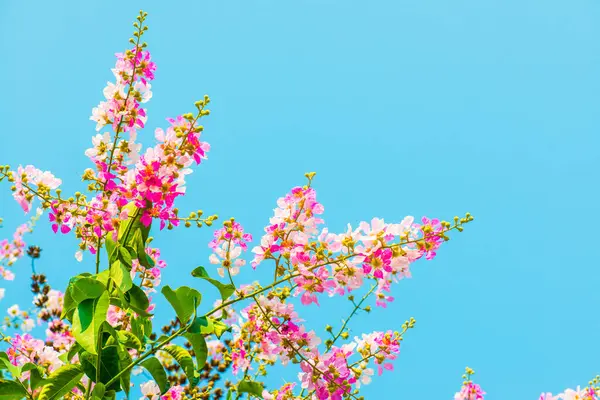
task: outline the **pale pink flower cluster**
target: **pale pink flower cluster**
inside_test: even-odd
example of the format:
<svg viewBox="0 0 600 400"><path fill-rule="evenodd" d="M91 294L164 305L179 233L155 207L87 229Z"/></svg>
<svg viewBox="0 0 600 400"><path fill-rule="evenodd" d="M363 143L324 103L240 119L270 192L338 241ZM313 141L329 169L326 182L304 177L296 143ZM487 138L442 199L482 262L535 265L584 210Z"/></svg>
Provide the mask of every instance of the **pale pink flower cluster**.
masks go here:
<svg viewBox="0 0 600 400"><path fill-rule="evenodd" d="M480 386L470 381L469 381L462 385L460 392L455 393L454 400L483 400L486 393L482 390Z"/></svg>
<svg viewBox="0 0 600 400"><path fill-rule="evenodd" d="M10 362L16 366L22 366L26 363L30 362L45 369L49 374L64 364L59 358L61 353L57 352L52 346L48 346L41 340L35 339L29 334L22 335L17 334L11 339L10 343L11 347L8 348L7 352Z"/></svg>
<svg viewBox="0 0 600 400"><path fill-rule="evenodd" d="M338 400L363 384L369 384L374 373L373 368L369 367L370 360L374 362L381 374L384 369L393 370L393 365L387 361L395 359L400 350L400 335L396 332L374 332L367 335L363 335L362 339L355 338L355 342L337 347L333 346L329 351L314 358L318 362L301 361L302 372L298 374L302 388L315 392L312 398L321 400L332 399ZM353 361L349 359L354 356L359 356L359 360Z"/></svg>
<svg viewBox="0 0 600 400"><path fill-rule="evenodd" d="M160 394L160 390L159 386L155 382L151 380L141 384L140 387L143 396L139 400L179 400L183 399L183 389L180 385L172 386L162 397Z"/></svg>
<svg viewBox="0 0 600 400"><path fill-rule="evenodd" d="M553 395L550 393L544 393L540 395L539 400L596 400L600 399L600 393L593 388L589 387L584 389L578 387L574 390L572 389L568 389L563 392L557 395Z"/></svg>
<svg viewBox="0 0 600 400"><path fill-rule="evenodd" d="M192 163L200 164L205 157L210 148L210 144L199 141L201 131L191 116L173 118L167 119L171 126L165 131L159 128L155 131L155 137L159 143L153 148L149 148L136 164L135 169L128 172L124 183L125 187L124 194L136 202L137 207L145 207L149 205L142 216L142 222L149 226L152 218L160 218L162 230L167 221L174 225L179 223L173 210L173 205L175 198L185 193L185 176L192 172L191 167Z"/></svg>
<svg viewBox="0 0 600 400"><path fill-rule="evenodd" d="M58 318L57 319L48 320L48 326L46 330L46 343L51 345L56 350L60 352L64 352L69 350L74 343L75 339L72 334L70 326L65 322Z"/></svg>
<svg viewBox="0 0 600 400"><path fill-rule="evenodd" d="M24 332L28 332L32 330L35 326L35 322L27 311L21 310L18 304L14 304L7 309L7 315L8 313L7 322L16 327L20 327Z"/></svg>
<svg viewBox="0 0 600 400"><path fill-rule="evenodd" d="M390 289L390 283L411 276L409 266L412 262L422 257L429 259L434 257L443 240L443 228L439 220L423 218L422 224L415 223L413 217L408 217L398 224L385 223L383 219L375 218L369 223L362 221L354 231L349 224L347 231L341 234L330 233L326 227L319 232L318 225L324 221L316 216L323 213L323 206L317 202L315 189L296 187L286 196L277 201L278 206L269 226L265 228L266 234L262 237L260 245L253 248L255 255L252 265L256 268L264 259L272 259L282 261L289 271L298 275L293 279L297 287L294 294L301 297L302 304L318 303L317 294L322 293L342 295L362 287L365 279L375 280L377 284L377 305L383 307L394 298L386 294ZM402 248L396 244L404 240Z"/></svg>
<svg viewBox="0 0 600 400"><path fill-rule="evenodd" d="M223 353L222 351L225 347L224 343L221 340L215 339L211 340L207 340L206 343L208 351L208 357L217 361L221 361L223 358Z"/></svg>
<svg viewBox="0 0 600 400"><path fill-rule="evenodd" d="M100 194L91 199L87 205L87 212L83 214L79 212L79 205L66 202L60 202L56 200L51 203L49 218L52 229L55 233L60 229L61 233L66 234L76 227L76 233L80 240L80 248L88 248L92 254L96 253L98 241L102 242L107 234L116 235L119 221L127 217L126 210L119 214L119 204L122 206L127 203L118 203L119 197L114 194L110 196L109 201L104 201Z"/></svg>
<svg viewBox="0 0 600 400"><path fill-rule="evenodd" d="M221 265L216 270L221 277L225 277L225 272L227 269L232 276L236 276L239 272L240 268L247 263L244 259L239 258L243 251L247 251L247 243L252 241L252 236L244 231L243 227L238 223L234 221L229 221L223 228L217 229L214 233L214 238L208 245L214 252L208 257L211 264Z"/></svg>
<svg viewBox="0 0 600 400"><path fill-rule="evenodd" d="M92 112L90 119L97 123L96 130L100 131L105 125L112 125L113 131L117 131L119 125L124 132L132 131L136 129L143 128L146 121L146 110L140 107L140 103L144 103L150 99L152 95L149 82L154 79L155 64L151 61L149 53L137 47L124 53L116 54L117 60L115 67L112 71L116 79L116 83L108 82L103 92L106 100L101 102Z"/></svg>
<svg viewBox="0 0 600 400"><path fill-rule="evenodd" d="M13 174L15 190L12 195L25 212L30 212L34 197L25 186L35 189L42 194L50 193L51 190L56 190L62 183L62 181L54 176L50 171L42 171L31 165L27 165L26 167L19 166L16 174Z"/></svg>
<svg viewBox="0 0 600 400"><path fill-rule="evenodd" d="M93 147L87 150L86 154L96 166L96 170L87 169L83 179L92 182L91 187L101 193L84 203L53 200L50 216L53 231L67 233L74 229L81 240L80 248L95 253L98 243L102 244L107 234L115 235L119 224L124 218L120 211L125 205L132 202L142 210L141 221L148 227L153 218L159 219L161 229L168 224L177 226L180 220L174 210L174 200L185 193L185 177L192 172L191 167L193 163L199 164L211 147L199 139L203 128L196 124L197 119L209 113L204 107L209 101L208 97L198 103L199 113L195 119L191 114L167 119L170 125L166 130L158 129L154 132L158 143L141 154L141 144L136 143L137 130L144 127L146 120L146 111L140 105L151 98L149 81L153 79L156 67L147 51L138 47L123 54L117 54L117 62L113 72L117 83L109 83L104 91L105 99L93 112L91 119L97 122L97 131L108 125L114 130L114 136L107 132L95 136L92 140ZM127 138L120 137L125 133L129 134ZM81 259L81 254L76 254L77 259ZM29 198L32 193L24 192Z"/></svg>
<svg viewBox="0 0 600 400"><path fill-rule="evenodd" d="M369 365L372 361L381 374L384 369L391 370L392 366L389 361L395 360L400 349L400 335L395 332L374 332L355 339L355 341L338 347L333 346L322 353L319 349L322 340L312 331L306 331L292 303L286 303L275 297L271 299L260 295L255 303L244 309L238 325L234 325L234 339L231 346L232 367L234 374L250 369L252 360L261 360L280 363L285 366L292 360L300 361L301 370L299 377L302 388L314 392L313 399L340 399L352 390L370 382L374 371ZM294 386L288 385L264 398L284 399ZM255 355L253 359L249 356L249 349Z"/></svg>
<svg viewBox="0 0 600 400"><path fill-rule="evenodd" d="M213 317L219 319L227 325L231 326L235 324L239 321L239 317L236 311L230 304L226 306L221 308L215 312L214 311ZM223 303L222 299L218 299L212 304L215 309L219 307Z"/></svg>
<svg viewBox="0 0 600 400"><path fill-rule="evenodd" d="M294 400L299 397L294 396L293 391L296 385L295 383L286 383L280 388L271 393L265 389L262 393L264 400Z"/></svg>
<svg viewBox="0 0 600 400"><path fill-rule="evenodd" d="M15 275L8 267L12 266L16 261L24 256L26 244L23 239L24 235L32 231L32 222L19 225L13 234L12 240L4 239L0 241L0 279L11 281L15 279ZM0 289L0 301L4 295L4 289Z"/></svg>

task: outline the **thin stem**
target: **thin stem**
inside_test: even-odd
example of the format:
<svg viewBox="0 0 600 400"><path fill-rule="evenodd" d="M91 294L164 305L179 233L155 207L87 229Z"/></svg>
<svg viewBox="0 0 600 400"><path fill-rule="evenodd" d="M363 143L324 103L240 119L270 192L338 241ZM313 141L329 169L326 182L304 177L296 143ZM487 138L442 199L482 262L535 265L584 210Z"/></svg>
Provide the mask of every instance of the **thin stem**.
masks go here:
<svg viewBox="0 0 600 400"><path fill-rule="evenodd" d="M134 56L133 69L127 93L123 105L126 109L128 100L133 90L137 65L137 56L140 50L139 46L140 42L143 32L142 28L143 26L143 18L139 23L137 39L135 46L136 52ZM120 120L115 131L115 136L111 150L109 156L109 160L107 164L107 173L110 174L112 167L113 158L122 125L124 120L124 116L122 115ZM102 191L104 194L106 191L106 186L108 182L108 178L104 183Z"/></svg>
<svg viewBox="0 0 600 400"><path fill-rule="evenodd" d="M330 350L340 336L341 336L350 320L356 313L364 302L373 292L377 286L375 283L371 288L362 298L358 304L356 304L353 310L347 318L345 319L343 324L338 333L334 337L333 339L327 347L327 351Z"/></svg>

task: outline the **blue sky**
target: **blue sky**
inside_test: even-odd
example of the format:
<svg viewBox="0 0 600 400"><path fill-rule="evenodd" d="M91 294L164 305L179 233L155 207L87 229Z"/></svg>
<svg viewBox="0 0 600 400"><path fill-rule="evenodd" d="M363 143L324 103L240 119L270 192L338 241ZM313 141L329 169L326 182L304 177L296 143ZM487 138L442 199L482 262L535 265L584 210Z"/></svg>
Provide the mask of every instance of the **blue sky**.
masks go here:
<svg viewBox="0 0 600 400"><path fill-rule="evenodd" d="M406 215L448 218L469 211L477 218L462 234L454 236L433 261L413 265L414 277L395 286L396 301L386 310L358 317L353 331L399 327L410 316L417 318L417 328L408 334L394 372L383 375L363 392L367 399L452 398L465 365L472 366L491 399L534 399L543 391L555 391L585 383L599 371L596 342L600 323L594 314L600 298L596 245L599 153L600 4L590 1L523 0L303 1L74 2L1 2L0 7L0 105L1 125L0 164L32 163L63 178L65 192L81 190L80 173L91 165L82 152L89 147L95 124L87 119L100 98L114 62L113 54L126 48L131 25L141 5L149 13L147 42L158 67L149 109L148 128L139 136L151 145L154 127L166 126L164 118L193 110L192 102L209 93L213 101L204 137L213 146L208 159L189 179L188 194L179 204L181 210L201 209L225 217L234 216L258 238L280 195L303 181L304 172L317 171L315 187L326 209L325 220L334 232L375 216L398 222ZM163 282L172 286L187 283L190 269L207 261L211 230L179 230L155 235L169 266ZM49 275L56 288L64 287L69 276L93 268L89 257L82 265L73 260L74 238L53 235L46 222L28 240L44 249L38 268ZM339 326L340 310L348 305L334 302L303 310L309 325L319 329L326 323ZM0 308L28 301L27 260L16 265L17 281L10 285ZM0 198L0 214L5 220L2 237L25 219L4 183ZM272 274L266 270L242 275L247 279ZM171 315L165 307L157 320L166 321Z"/></svg>

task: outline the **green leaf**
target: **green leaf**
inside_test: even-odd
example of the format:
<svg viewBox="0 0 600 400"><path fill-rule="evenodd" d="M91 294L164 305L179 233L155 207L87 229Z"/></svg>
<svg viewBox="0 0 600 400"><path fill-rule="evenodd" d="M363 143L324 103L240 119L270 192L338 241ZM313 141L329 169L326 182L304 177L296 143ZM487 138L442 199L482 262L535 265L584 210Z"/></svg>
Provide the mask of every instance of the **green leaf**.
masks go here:
<svg viewBox="0 0 600 400"><path fill-rule="evenodd" d="M143 267L147 268L151 268L155 266L154 260L146 253L144 240L142 238L142 232L138 229L134 234L132 244L135 248L138 260Z"/></svg>
<svg viewBox="0 0 600 400"><path fill-rule="evenodd" d="M204 316L200 317L197 317L193 322L187 332L194 333L200 333L206 335L212 334L214 331L213 320Z"/></svg>
<svg viewBox="0 0 600 400"><path fill-rule="evenodd" d="M95 400L97 399L102 400L106 391L106 386L102 383L96 383L92 392L92 398Z"/></svg>
<svg viewBox="0 0 600 400"><path fill-rule="evenodd" d="M141 317L133 317L132 315L131 320L131 331L138 339L142 344L144 341L144 332L143 327L140 321Z"/></svg>
<svg viewBox="0 0 600 400"><path fill-rule="evenodd" d="M105 384L116 375L120 372L119 355L117 346L108 346L102 349L100 361L100 382ZM119 391L120 386L119 382L115 382L115 383L106 389L111 390Z"/></svg>
<svg viewBox="0 0 600 400"><path fill-rule="evenodd" d="M96 380L96 370L97 356L90 353L84 350L79 356L79 361L85 374L90 379L95 382Z"/></svg>
<svg viewBox="0 0 600 400"><path fill-rule="evenodd" d="M105 291L98 299L87 299L80 303L74 313L72 331L75 338L80 345L86 350L92 354L97 354L97 345L99 328L106 319L107 312L109 304L109 299L108 292Z"/></svg>
<svg viewBox="0 0 600 400"><path fill-rule="evenodd" d="M150 337L153 331L152 324L152 320L153 319L149 318L142 317L141 322L141 324L144 334L145 337Z"/></svg>
<svg viewBox="0 0 600 400"><path fill-rule="evenodd" d="M105 347L109 345L115 345L120 346L120 338L117 331L116 331L114 327L112 327L106 320L102 323L102 327L101 331L104 333L108 333L110 336L106 341L102 341Z"/></svg>
<svg viewBox="0 0 600 400"><path fill-rule="evenodd" d="M31 389L35 389L47 383L48 381L42 378L43 373L37 365L30 362L25 364L21 368L21 372L30 371L30 376L29 380Z"/></svg>
<svg viewBox="0 0 600 400"><path fill-rule="evenodd" d="M0 370L5 369L7 369L14 378L19 378L21 374L21 369L18 367L13 365L10 361L8 355L4 352L0 352Z"/></svg>
<svg viewBox="0 0 600 400"><path fill-rule="evenodd" d="M196 360L196 368L199 372L203 368L206 362L208 355L208 350L204 335L197 333L191 333L189 332L184 334L184 337L189 341L193 348Z"/></svg>
<svg viewBox="0 0 600 400"><path fill-rule="evenodd" d="M110 277L115 283L119 289L123 292L127 292L132 288L133 284L129 270L125 267L121 261L117 260L110 267Z"/></svg>
<svg viewBox="0 0 600 400"><path fill-rule="evenodd" d="M101 296L106 290L106 286L101 282L94 278L84 277L76 280L70 285L71 296L74 302L78 304L85 300L90 299L95 299Z"/></svg>
<svg viewBox="0 0 600 400"><path fill-rule="evenodd" d="M71 295L71 292L70 287L67 287L63 299L63 309L60 318L69 320L71 322L72 320L73 312L77 306Z"/></svg>
<svg viewBox="0 0 600 400"><path fill-rule="evenodd" d="M125 349L121 348L118 350L119 358L119 367L121 371L126 369L132 362L131 354ZM131 380L131 368L121 375L119 379L121 387L125 392L127 397L129 397L129 393L131 388L130 378Z"/></svg>
<svg viewBox="0 0 600 400"><path fill-rule="evenodd" d="M37 365L33 363L29 362L27 362L21 367L21 371L23 372L30 371L34 369L37 369Z"/></svg>
<svg viewBox="0 0 600 400"><path fill-rule="evenodd" d="M27 396L27 392L21 384L17 382L13 381L0 381L0 399L5 400L21 400Z"/></svg>
<svg viewBox="0 0 600 400"><path fill-rule="evenodd" d="M113 241L112 236L112 234L110 234L106 236L105 243L107 255L109 259L109 265L113 263L112 262L118 253L115 253L116 247L117 249L117 244Z"/></svg>
<svg viewBox="0 0 600 400"><path fill-rule="evenodd" d="M140 350L142 348L142 344L138 337L131 332L129 331L121 331L123 330L119 331L118 330L119 342L127 348L132 349Z"/></svg>
<svg viewBox="0 0 600 400"><path fill-rule="evenodd" d="M105 384L120 371L118 350L116 346L108 346L102 349L100 360L100 377L99 382ZM81 365L85 373L93 382L97 382L97 377L98 373L96 367L98 361L97 356L85 351L80 356ZM106 389L119 391L119 382L116 382Z"/></svg>
<svg viewBox="0 0 600 400"><path fill-rule="evenodd" d="M119 259L127 268L131 269L132 265L132 258L130 253L125 247L121 246L120 248L119 246Z"/></svg>
<svg viewBox="0 0 600 400"><path fill-rule="evenodd" d="M262 383L247 380L243 380L238 383L237 389L239 393L248 393L262 399L263 397L262 395L263 387Z"/></svg>
<svg viewBox="0 0 600 400"><path fill-rule="evenodd" d="M159 360L155 357L150 357L139 364L143 367L151 374L154 380L158 385L161 391L161 394L164 394L169 388L169 384L167 379L167 375L162 365Z"/></svg>
<svg viewBox="0 0 600 400"><path fill-rule="evenodd" d="M213 331L216 336L220 339L223 334L232 330L233 329L222 322L221 321L213 320Z"/></svg>
<svg viewBox="0 0 600 400"><path fill-rule="evenodd" d="M41 386L46 385L49 381L47 380L42 378L42 374L39 369L39 368L35 367L37 368L31 370L30 375L30 386L32 390L34 390Z"/></svg>
<svg viewBox="0 0 600 400"><path fill-rule="evenodd" d="M66 361L64 362L69 363L72 358L81 350L81 347L76 341L71 347L67 354Z"/></svg>
<svg viewBox="0 0 600 400"><path fill-rule="evenodd" d="M201 301L201 295L197 290L184 286L180 287L174 292L168 285L162 288L162 293L173 307L178 317L182 324L186 324L190 318L195 312Z"/></svg>
<svg viewBox="0 0 600 400"><path fill-rule="evenodd" d="M64 363L69 363L68 354L66 351L58 356L58 359L62 361Z"/></svg>
<svg viewBox="0 0 600 400"><path fill-rule="evenodd" d="M221 294L221 299L226 300L235 292L235 286L229 283L225 284L217 280L210 277L206 271L205 267L199 267L192 271L192 277L203 279L211 284L218 289Z"/></svg>
<svg viewBox="0 0 600 400"><path fill-rule="evenodd" d="M104 395L104 399L107 400L105 399L111 400L115 400L116 398L116 392L113 390L109 390L111 391L106 391Z"/></svg>
<svg viewBox="0 0 600 400"><path fill-rule="evenodd" d="M135 231L139 228L143 241L145 242L149 236L150 226L146 227L141 223L140 219L143 213L143 211L137 207L133 202L131 202L122 208L128 212L128 218L120 223L118 235L118 243L125 244L129 242L130 238L132 238Z"/></svg>
<svg viewBox="0 0 600 400"><path fill-rule="evenodd" d="M81 379L84 373L82 368L80 365L66 364L55 371L46 379L50 382L43 387L37 400L53 400L62 398L62 397L73 389Z"/></svg>
<svg viewBox="0 0 600 400"><path fill-rule="evenodd" d="M225 284L215 279L211 278L205 268L200 266L192 271L192 276L202 279L206 280L218 289L221 295L222 300L224 301L232 295L236 291L235 287L231 284Z"/></svg>
<svg viewBox="0 0 600 400"><path fill-rule="evenodd" d="M194 379L195 375L194 365L193 360L191 356L188 351L177 345L170 345L163 348L162 351L164 351L171 355L178 363L181 367L190 382Z"/></svg>
<svg viewBox="0 0 600 400"><path fill-rule="evenodd" d="M195 319L188 330L188 332L195 333L201 333L205 335L214 334L219 338L226 332L231 331L231 327L229 327L223 323L223 322L202 316Z"/></svg>
<svg viewBox="0 0 600 400"><path fill-rule="evenodd" d="M146 311L149 306L149 302L148 298L142 289L138 285L133 285L130 290L125 293L125 297L129 304L130 308L134 311L139 315L146 316L152 316Z"/></svg>

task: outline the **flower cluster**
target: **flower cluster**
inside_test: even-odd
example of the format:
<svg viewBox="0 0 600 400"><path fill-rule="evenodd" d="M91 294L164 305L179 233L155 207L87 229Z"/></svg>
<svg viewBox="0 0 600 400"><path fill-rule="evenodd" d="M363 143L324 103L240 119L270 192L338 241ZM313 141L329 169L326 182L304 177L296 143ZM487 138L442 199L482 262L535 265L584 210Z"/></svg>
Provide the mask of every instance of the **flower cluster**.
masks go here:
<svg viewBox="0 0 600 400"><path fill-rule="evenodd" d="M141 13L135 25L134 37L129 41L135 46L116 56L116 64L112 70L115 80L108 83L103 92L105 98L92 112L91 120L95 121L97 132L108 128L113 131L101 132L91 139L93 147L85 152L96 168L84 171L83 180L88 182L88 190L94 194L88 198L78 192L71 198L61 198L58 187L62 182L49 172L44 172L30 165L18 168L15 173L3 166L1 178L8 177L14 184L13 188L15 198L27 213L30 209L34 198L40 197L43 208L50 208L49 218L54 232L68 233L73 232L80 241L77 259L82 260L82 251L88 250L94 255L108 237L115 239L120 223L129 217L127 205L132 204L141 210L141 222L148 227L153 219L160 219L160 228L177 226L183 220L187 226L193 222L209 225L216 217L201 218L197 215L186 218L180 218L174 204L175 199L185 193L185 179L192 171L190 167L204 160L210 148L209 144L199 139L203 128L198 122L200 118L210 114L206 107L211 100L206 96L195 104L198 113L190 113L167 119L170 126L165 130L158 128L155 132L157 144L143 152L141 144L136 142L138 131L144 127L147 119L146 110L141 106L152 97L150 82L154 79L156 66L141 38L148 27L143 25L147 14Z"/></svg>
<svg viewBox="0 0 600 400"><path fill-rule="evenodd" d="M30 334L21 335L17 334L11 339L9 348L7 352L10 362L16 366L22 366L27 363L31 362L42 368L49 373L55 370L59 367L64 364L59 357L61 353L57 352L53 347L45 345L44 341L33 338Z"/></svg>
<svg viewBox="0 0 600 400"><path fill-rule="evenodd" d="M239 272L240 267L244 266L246 261L240 257L243 251L247 250L247 243L252 241L252 236L244 231L243 227L233 219L224 222L224 226L214 232L214 239L209 244L209 248L213 249L213 253L208 257L211 264L221 265L216 270L221 277L225 277L225 271L228 271L231 276L236 276Z"/></svg>
<svg viewBox="0 0 600 400"><path fill-rule="evenodd" d="M30 164L25 167L19 166L16 173L12 173L10 179L14 182L13 191L13 196L26 213L31 210L33 201L36 195L42 197L50 194L53 190L55 191L63 182L57 178L49 171L41 171Z"/></svg>
<svg viewBox="0 0 600 400"><path fill-rule="evenodd" d="M472 382L471 377L475 372L471 368L467 367L463 376L464 381L460 391L455 394L454 399L457 400L483 400L486 393L483 391L479 385Z"/></svg>
<svg viewBox="0 0 600 400"><path fill-rule="evenodd" d="M161 395L161 391L159 387L156 382L151 380L140 385L141 390L143 397L140 398L140 400L178 400L182 399L183 391L183 387L178 385L172 387L163 395Z"/></svg>
<svg viewBox="0 0 600 400"><path fill-rule="evenodd" d="M376 305L384 307L394 298L389 295L391 283L410 276L410 264L422 257L432 260L441 244L449 238L445 234L452 229L463 230L461 225L473 219L468 213L463 219L457 217L454 224L424 217L421 224L416 223L412 217L408 217L398 224L390 224L379 218L372 219L370 223L362 221L355 230L349 224L346 233L335 234L324 228L319 232L318 225L324 222L315 216L323 213L323 207L316 199L316 191L309 186L293 188L289 194L278 200L274 215L266 229L260 245L253 248L255 255L252 265L256 268L263 260L272 259L276 262L275 277L290 273L296 285L294 296L301 296L302 304L318 303L318 294L341 295L361 288L366 280L376 281ZM310 183L314 174L307 174Z"/></svg>
<svg viewBox="0 0 600 400"><path fill-rule="evenodd" d="M9 327L20 328L25 332L31 331L35 326L35 320L31 316L29 312L24 310L21 310L18 304L14 304L7 309L7 314L8 314L5 318L3 326L5 329Z"/></svg>
<svg viewBox="0 0 600 400"><path fill-rule="evenodd" d="M23 238L24 235L33 231L33 228L36 222L42 214L42 210L38 208L35 216L33 216L29 222L19 225L14 232L11 239L4 239L0 240L0 278L9 281L14 280L15 276L13 272L9 268L18 260L26 254L25 248L26 244ZM5 292L5 288L0 288L0 301L4 296ZM0 218L0 224L2 221Z"/></svg>
<svg viewBox="0 0 600 400"><path fill-rule="evenodd" d="M596 400L600 399L600 376L597 376L589 382L589 386L584 388L579 387L579 386L575 389L567 389L562 393L555 395L551 393L544 393L540 395L539 400Z"/></svg>

